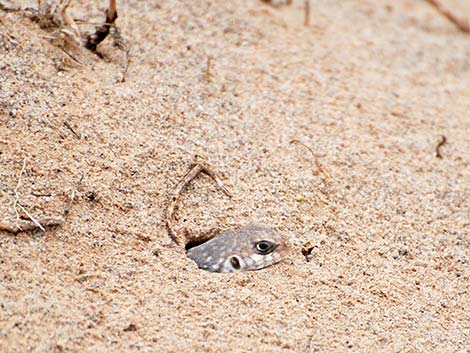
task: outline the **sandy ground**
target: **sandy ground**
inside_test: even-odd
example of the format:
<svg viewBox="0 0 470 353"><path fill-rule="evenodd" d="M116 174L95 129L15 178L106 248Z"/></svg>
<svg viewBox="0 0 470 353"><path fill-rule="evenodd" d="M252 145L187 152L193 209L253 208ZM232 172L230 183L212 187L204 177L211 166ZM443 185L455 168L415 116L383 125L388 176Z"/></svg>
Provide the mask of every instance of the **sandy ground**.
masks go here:
<svg viewBox="0 0 470 353"><path fill-rule="evenodd" d="M301 1L289 7L274 8L259 1L133 1L118 2L119 24L124 38L131 43L131 61L125 82L120 82L126 63L126 54L105 41L100 49L103 59L83 49L73 53L81 65L73 61L48 38L54 34L16 13L0 13L0 222L15 222L14 199L37 218L62 217L64 223L41 232L0 233L0 352L468 352L470 348L470 114L470 36L460 32L422 0L314 1L312 25L304 28ZM256 273L214 274L200 270L185 256L183 246L172 246L163 219L171 192L197 156L207 159L236 197L232 200L221 193L207 176L198 177L185 191L177 211L176 229L187 241L253 221L271 225L284 235L290 244L289 256L281 263ZM70 11L73 16L90 22L102 21L105 2L76 0ZM456 0L446 2L459 13L470 15L470 3ZM310 263L301 255L300 246L308 239L314 246ZM444 134L447 140L436 159L436 147ZM206 73L208 56L211 60L210 78Z"/></svg>

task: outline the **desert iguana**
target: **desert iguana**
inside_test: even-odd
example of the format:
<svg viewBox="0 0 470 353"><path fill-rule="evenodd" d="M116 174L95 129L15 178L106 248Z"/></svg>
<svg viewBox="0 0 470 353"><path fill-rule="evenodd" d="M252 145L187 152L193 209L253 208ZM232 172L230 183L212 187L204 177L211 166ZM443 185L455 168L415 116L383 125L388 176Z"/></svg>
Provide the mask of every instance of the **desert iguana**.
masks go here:
<svg viewBox="0 0 470 353"><path fill-rule="evenodd" d="M230 230L226 231L206 242L198 246L191 248L187 251L187 256L196 262L199 268L213 272L231 272L257 270L270 266L282 260L282 256L285 249L285 244L280 235L270 228L265 226L252 224L235 230Z"/></svg>

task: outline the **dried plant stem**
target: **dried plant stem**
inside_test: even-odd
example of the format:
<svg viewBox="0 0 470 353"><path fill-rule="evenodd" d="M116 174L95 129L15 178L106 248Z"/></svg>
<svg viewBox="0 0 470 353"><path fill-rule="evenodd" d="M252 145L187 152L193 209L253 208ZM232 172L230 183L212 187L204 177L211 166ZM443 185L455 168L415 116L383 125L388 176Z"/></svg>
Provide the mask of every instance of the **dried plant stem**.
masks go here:
<svg viewBox="0 0 470 353"><path fill-rule="evenodd" d="M310 24L310 0L304 0L304 26L309 26Z"/></svg>
<svg viewBox="0 0 470 353"><path fill-rule="evenodd" d="M316 168L324 174L327 178L331 178L331 177L328 171L323 167L318 158L312 149L300 141L298 140L293 140L289 142L292 144L298 144L304 147L310 152L313 157L315 162Z"/></svg>
<svg viewBox="0 0 470 353"><path fill-rule="evenodd" d="M175 243L179 245L181 243L179 238L176 232L173 227L173 219L175 211L176 206L184 188L194 179L201 173L203 173L207 175L214 180L217 185L227 196L232 197L232 195L228 189L224 185L220 179L217 175L207 164L203 163L195 163L188 172L180 181L176 187L173 194L171 200L168 205L166 215L166 223L170 236Z"/></svg>
<svg viewBox="0 0 470 353"><path fill-rule="evenodd" d="M470 33L470 19L466 18L459 17L447 9L437 0L426 0L427 2L439 12L443 15L451 22L461 31L466 33Z"/></svg>
<svg viewBox="0 0 470 353"><path fill-rule="evenodd" d="M21 209L35 225L39 228L40 228L44 233L45 229L39 221L39 220L35 218L32 214L25 209L22 205L18 204L18 205Z"/></svg>
<svg viewBox="0 0 470 353"><path fill-rule="evenodd" d="M0 231L5 231L14 234L21 232L34 231L39 227L38 224L40 224L43 226L42 230L44 231L44 227L47 227L57 226L63 223L64 219L61 217L43 217L40 222L36 219L37 223L25 220L21 220L18 222L10 222L6 220L0 221Z"/></svg>
<svg viewBox="0 0 470 353"><path fill-rule="evenodd" d="M17 184L14 190L15 197L13 201L13 208L15 212L16 216L16 224L19 226L18 224L20 217L17 206L18 206L19 198L19 189L21 185L21 181L22 175L25 169L26 165L27 158L25 157L23 160L22 168L21 169L18 178Z"/></svg>
<svg viewBox="0 0 470 353"><path fill-rule="evenodd" d="M46 217L43 222L34 216L23 206L19 202L20 195L19 192L22 182L22 177L26 167L27 157L23 159L22 167L19 173L17 182L16 186L14 190L14 198L7 194L7 195L12 203L15 214L15 218L14 222L6 220L0 220L0 231L7 231L11 233L15 234L22 231L27 231L34 230L37 228L41 229L43 232L46 230L43 224L47 226L57 225L63 223L63 218L56 218ZM28 217L30 221L25 220L20 218L20 213L18 210L18 208Z"/></svg>
<svg viewBox="0 0 470 353"><path fill-rule="evenodd" d="M212 64L212 57L208 55L207 60L205 74L205 78L207 82L211 82L211 78L212 76L211 72Z"/></svg>
<svg viewBox="0 0 470 353"><path fill-rule="evenodd" d="M131 47L129 46L126 51L126 64L120 82L123 83L125 82L129 66L131 62L131 58L130 53Z"/></svg>
<svg viewBox="0 0 470 353"><path fill-rule="evenodd" d="M95 52L99 43L101 43L108 35L110 31L111 26L113 26L118 16L116 6L116 0L110 0L108 8L106 11L106 18L105 23L95 29L95 32L89 35L85 43L85 48Z"/></svg>
<svg viewBox="0 0 470 353"><path fill-rule="evenodd" d="M440 151L441 147L445 144L446 144L447 140L446 136L443 135L441 138L441 140L436 147L435 153L437 158L442 159L443 157Z"/></svg>

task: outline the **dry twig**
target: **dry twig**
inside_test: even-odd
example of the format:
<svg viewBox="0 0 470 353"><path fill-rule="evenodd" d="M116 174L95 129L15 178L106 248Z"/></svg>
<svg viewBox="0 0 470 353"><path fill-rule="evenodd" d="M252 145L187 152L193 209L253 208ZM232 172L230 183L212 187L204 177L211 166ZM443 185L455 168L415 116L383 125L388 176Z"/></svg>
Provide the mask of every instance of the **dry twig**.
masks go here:
<svg viewBox="0 0 470 353"><path fill-rule="evenodd" d="M21 8L17 8L9 7L1 3L0 4L0 10L1 10L5 12L18 12L22 11Z"/></svg>
<svg viewBox="0 0 470 353"><path fill-rule="evenodd" d="M44 233L45 229L39 221L38 219L37 219L29 212L20 204L17 205L21 208L21 209L35 225L39 228L40 228Z"/></svg>
<svg viewBox="0 0 470 353"><path fill-rule="evenodd" d="M466 33L470 33L470 19L461 17L459 17L451 12L451 11L447 9L437 0L426 0L427 2L439 12L443 15L451 22L461 31Z"/></svg>
<svg viewBox="0 0 470 353"><path fill-rule="evenodd" d="M84 65L76 58L64 48L62 46L58 45L57 47L65 53L71 60L75 62L81 66Z"/></svg>
<svg viewBox="0 0 470 353"><path fill-rule="evenodd" d="M23 206L19 202L19 190L21 186L22 180L22 176L25 170L26 166L27 157L24 157L22 167L19 173L18 178L17 184L14 190L14 199L7 194L12 203L14 211L16 216L14 221L4 220L0 220L0 231L6 231L14 234L18 233L22 231L29 231L34 230L38 228L44 232L46 230L44 226L52 226L57 225L63 223L63 218L44 217L41 221L35 217ZM20 218L20 214L18 208L23 212L30 221Z"/></svg>
<svg viewBox="0 0 470 353"><path fill-rule="evenodd" d="M37 223L25 220L20 220L16 222L11 222L6 220L0 221L0 231L4 231L15 234L22 232L33 231L40 227L43 232L45 229L45 227L50 227L57 226L63 223L64 219L61 217L45 217L40 220L36 219ZM41 225L41 227L38 226Z"/></svg>
<svg viewBox="0 0 470 353"><path fill-rule="evenodd" d="M445 143L446 145L447 140L446 136L443 135L441 138L441 140L436 147L435 153L436 151L436 157L442 159L443 157L440 151L440 149Z"/></svg>
<svg viewBox="0 0 470 353"><path fill-rule="evenodd" d="M63 122L64 126L65 126L71 131L76 138L80 140L81 138L80 134L77 133L72 127L68 121L65 121Z"/></svg>
<svg viewBox="0 0 470 353"><path fill-rule="evenodd" d="M80 47L82 44L80 31L72 16L67 12L73 0L61 0L60 3L47 1L43 3L42 1L38 0L37 9L29 8L25 8L23 11L24 16L28 17L32 21L37 23L43 29L54 32L54 36L41 36L49 40L62 42L62 45L73 45L73 47ZM63 48L61 48L64 52L74 60L78 62L74 57Z"/></svg>
<svg viewBox="0 0 470 353"><path fill-rule="evenodd" d="M304 21L304 26L309 26L310 24L310 0L305 0L304 3L305 3L304 8L305 6Z"/></svg>
<svg viewBox="0 0 470 353"><path fill-rule="evenodd" d="M280 7L284 5L290 5L292 4L292 0L277 1L273 0L260 0L263 2L277 8L278 7Z"/></svg>
<svg viewBox="0 0 470 353"><path fill-rule="evenodd" d="M26 166L26 162L27 158L25 157L23 160L22 168L21 169L18 178L17 184L14 190L15 197L13 203L13 208L15 212L16 216L16 223L18 226L18 224L20 217L17 207L19 200L19 194L18 192L21 185L21 181L22 175L24 171Z"/></svg>
<svg viewBox="0 0 470 353"><path fill-rule="evenodd" d="M182 178L176 187L170 202L169 202L166 214L166 223L170 236L176 244L180 244L178 236L172 225L173 221L174 214L176 206L184 188L194 179L201 173L203 173L207 175L214 180L218 187L228 196L232 199L232 195L228 189L224 185L220 179L217 175L207 164L203 163L195 163L191 168L187 174Z"/></svg>
<svg viewBox="0 0 470 353"><path fill-rule="evenodd" d="M328 171L323 167L313 150L309 147L300 141L298 140L293 140L289 142L292 144L298 144L304 147L310 152L313 157L315 162L316 168L324 174L327 178L331 178L331 177Z"/></svg>
<svg viewBox="0 0 470 353"><path fill-rule="evenodd" d="M207 82L211 82L211 78L212 76L211 72L212 62L212 57L208 55L207 60L205 74L205 78Z"/></svg>
<svg viewBox="0 0 470 353"><path fill-rule="evenodd" d="M61 15L61 19L63 23L64 26L69 28L72 30L70 31L66 30L64 27L61 31L61 32L67 35L79 46L81 46L81 34L77 24L75 22L71 15L67 12L68 8L73 0L68 0L63 7L60 13Z"/></svg>
<svg viewBox="0 0 470 353"><path fill-rule="evenodd" d="M114 24L118 16L116 6L116 0L110 0L108 9L106 11L106 18L105 23L95 29L95 33L89 34L85 43L85 48L86 48L94 52L96 51L98 45L109 35L110 29Z"/></svg>
<svg viewBox="0 0 470 353"><path fill-rule="evenodd" d="M123 72L122 77L120 82L123 83L125 82L127 73L128 71L129 66L131 62L130 51L131 47L129 46L126 51L126 64Z"/></svg>

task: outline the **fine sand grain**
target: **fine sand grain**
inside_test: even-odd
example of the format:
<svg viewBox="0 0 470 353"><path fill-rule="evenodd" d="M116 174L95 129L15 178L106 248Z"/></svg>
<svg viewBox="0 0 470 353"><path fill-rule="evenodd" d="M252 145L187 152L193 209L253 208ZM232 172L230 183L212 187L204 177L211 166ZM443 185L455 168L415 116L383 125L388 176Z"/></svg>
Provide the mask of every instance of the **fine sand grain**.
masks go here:
<svg viewBox="0 0 470 353"><path fill-rule="evenodd" d="M221 1L118 0L118 25L132 48L125 82L120 82L128 59L108 38L99 48L102 58L84 49L73 50L74 61L49 38L55 34L18 13L0 11L0 223L16 225L15 205L20 205L39 221L60 220L43 231L31 230L15 233L0 230L0 352L469 352L470 339L470 35L461 32L423 0L312 1L311 26L304 27L303 1L276 8L258 0ZM206 175L199 176L183 191L175 216L175 229L187 242L252 222L270 225L285 236L291 248L285 261L257 272L218 274L201 271L185 254L183 245L173 245L165 226L165 211L174 189L198 155L216 170L235 198L227 198ZM73 1L69 13L75 18L94 23L103 21L106 1ZM443 1L460 15L470 17L470 4L465 0ZM305 241L312 242L311 260L307 262L300 249ZM0 0L5 4L35 6L36 2ZM436 148L444 135L447 142L438 149L442 158L436 157ZM95 25L79 25L82 32L92 31ZM29 217L17 206L20 219Z"/></svg>

